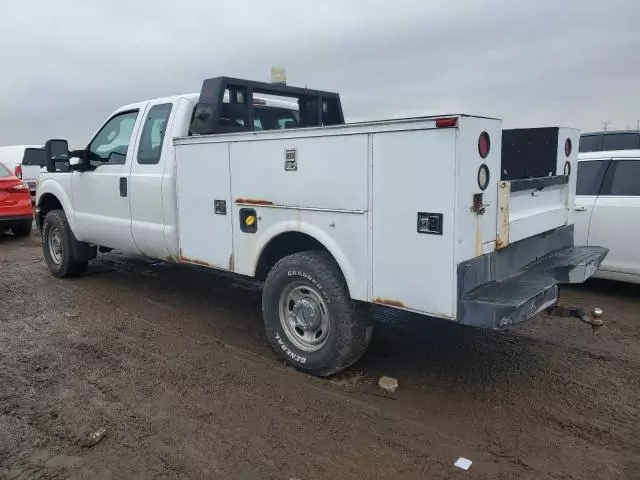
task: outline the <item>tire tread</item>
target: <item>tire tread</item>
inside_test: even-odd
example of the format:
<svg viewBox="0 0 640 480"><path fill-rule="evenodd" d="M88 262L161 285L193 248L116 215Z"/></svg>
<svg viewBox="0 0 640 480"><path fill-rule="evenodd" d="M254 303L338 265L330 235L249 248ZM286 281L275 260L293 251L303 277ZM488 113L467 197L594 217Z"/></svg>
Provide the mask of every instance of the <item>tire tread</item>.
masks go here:
<svg viewBox="0 0 640 480"><path fill-rule="evenodd" d="M314 272L314 278L321 284L324 291L330 296L334 309L334 313L341 323L340 334L337 340L336 354L332 358L329 364L318 367L305 368L295 365L300 369L318 376L330 376L350 366L360 358L366 349L368 344L367 326L364 318L350 297L346 283L339 267L335 261L328 253L320 251L304 251L287 256L280 260L270 271L265 282L265 292L263 296L263 312L266 317L265 300L270 293L269 286L273 279L283 271L298 268ZM289 363L289 359L274 341L272 331L265 317L269 340L280 358Z"/></svg>

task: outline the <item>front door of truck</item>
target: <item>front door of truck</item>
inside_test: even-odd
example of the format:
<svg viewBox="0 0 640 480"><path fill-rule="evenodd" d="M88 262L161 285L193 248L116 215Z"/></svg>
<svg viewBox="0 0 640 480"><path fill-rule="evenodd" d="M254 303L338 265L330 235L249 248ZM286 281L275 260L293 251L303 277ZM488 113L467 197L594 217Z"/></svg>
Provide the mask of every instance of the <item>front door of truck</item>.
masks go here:
<svg viewBox="0 0 640 480"><path fill-rule="evenodd" d="M127 111L119 112L110 118L92 140L88 148L91 157L86 170L73 172L72 183L72 195L75 213L74 233L79 240L129 252L137 252L131 229L131 213L129 199L129 181L131 164L136 152L132 147L141 123L141 118L147 101Z"/></svg>

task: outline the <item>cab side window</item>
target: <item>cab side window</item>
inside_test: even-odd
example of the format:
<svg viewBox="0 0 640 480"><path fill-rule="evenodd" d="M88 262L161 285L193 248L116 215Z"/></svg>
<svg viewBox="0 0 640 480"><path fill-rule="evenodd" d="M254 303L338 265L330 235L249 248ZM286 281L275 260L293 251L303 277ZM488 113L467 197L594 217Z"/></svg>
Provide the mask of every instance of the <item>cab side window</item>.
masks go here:
<svg viewBox="0 0 640 480"><path fill-rule="evenodd" d="M619 160L613 161L606 178L601 195L618 196L640 196L640 160Z"/></svg>
<svg viewBox="0 0 640 480"><path fill-rule="evenodd" d="M98 133L89 146L89 150L98 157L101 163L116 164L125 164L126 157L132 134L139 111L131 111L116 115L109 120Z"/></svg>
<svg viewBox="0 0 640 480"><path fill-rule="evenodd" d="M169 118L172 108L172 103L155 105L149 110L140 139L140 143L137 155L138 164L151 165L159 163L166 130Z"/></svg>

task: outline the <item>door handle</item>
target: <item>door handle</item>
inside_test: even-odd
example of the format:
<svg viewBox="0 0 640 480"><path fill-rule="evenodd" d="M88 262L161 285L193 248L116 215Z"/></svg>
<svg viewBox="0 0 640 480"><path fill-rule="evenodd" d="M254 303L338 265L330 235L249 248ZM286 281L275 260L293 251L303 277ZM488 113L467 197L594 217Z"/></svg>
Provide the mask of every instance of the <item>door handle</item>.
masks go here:
<svg viewBox="0 0 640 480"><path fill-rule="evenodd" d="M582 206L575 206L573 211L582 212L586 211L586 207Z"/></svg>
<svg viewBox="0 0 640 480"><path fill-rule="evenodd" d="M128 192L127 191L127 177L120 177L119 182L120 197L127 197Z"/></svg>

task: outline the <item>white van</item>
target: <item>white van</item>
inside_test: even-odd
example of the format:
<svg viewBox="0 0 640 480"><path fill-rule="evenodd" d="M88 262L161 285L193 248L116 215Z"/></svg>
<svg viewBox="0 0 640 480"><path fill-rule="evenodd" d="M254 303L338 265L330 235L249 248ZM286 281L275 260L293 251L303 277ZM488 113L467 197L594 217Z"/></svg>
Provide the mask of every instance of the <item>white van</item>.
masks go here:
<svg viewBox="0 0 640 480"><path fill-rule="evenodd" d="M31 194L35 197L36 182L42 167L45 166L44 155L44 151L42 146L22 145L8 146L0 147L0 161L17 177L22 179L29 187Z"/></svg>

